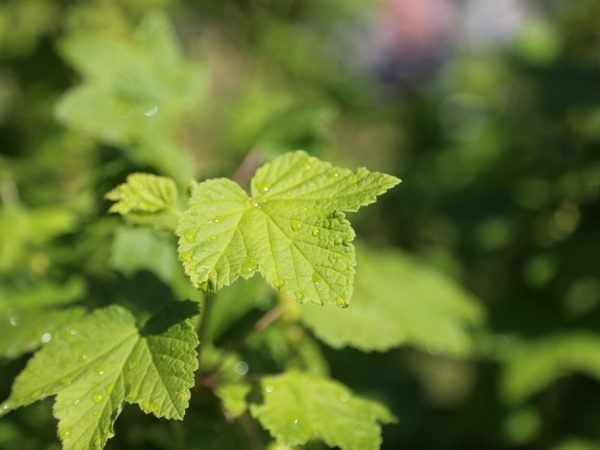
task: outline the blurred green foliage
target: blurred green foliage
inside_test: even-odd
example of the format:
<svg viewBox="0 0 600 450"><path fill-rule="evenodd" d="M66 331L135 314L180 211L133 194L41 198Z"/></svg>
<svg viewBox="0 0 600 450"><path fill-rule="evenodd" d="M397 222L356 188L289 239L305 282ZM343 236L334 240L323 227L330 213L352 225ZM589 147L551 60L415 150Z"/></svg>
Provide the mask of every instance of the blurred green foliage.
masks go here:
<svg viewBox="0 0 600 450"><path fill-rule="evenodd" d="M47 343L64 324L97 307L118 303L143 321L175 300L200 300L177 262L173 234L127 224L105 214L110 206L103 196L133 172L146 171L175 178L180 193L187 192L192 179L226 176L247 184L258 164L283 152L298 149L344 165L361 165L400 176L402 185L353 220L361 240L354 307L329 311L279 298L257 277L224 289L217 297L204 362L223 381L215 392L200 385L183 422L170 423L126 406L107 449L263 449L272 441L246 410L239 397L261 395L245 381L291 368L337 379L358 394L382 401L400 420L383 428L383 448L431 449L508 448L600 449L600 307L600 30L600 4L595 0L536 2L509 39L489 46L463 41L459 35L435 45L436 60L416 75L405 76L407 61L375 52L372 41L382 3L365 1L121 0L8 0L0 4L0 399L5 399L32 351ZM59 449L51 402L46 400L0 418L0 449ZM242 349L237 345L265 312L277 304L287 305L282 319L251 335ZM391 71L403 74L393 83L383 76Z"/></svg>

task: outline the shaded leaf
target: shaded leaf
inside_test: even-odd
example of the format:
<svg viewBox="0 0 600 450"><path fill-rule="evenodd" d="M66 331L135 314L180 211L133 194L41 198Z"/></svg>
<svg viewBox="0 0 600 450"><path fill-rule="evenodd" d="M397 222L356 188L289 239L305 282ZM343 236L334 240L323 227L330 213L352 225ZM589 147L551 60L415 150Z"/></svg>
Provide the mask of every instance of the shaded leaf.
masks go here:
<svg viewBox="0 0 600 450"><path fill-rule="evenodd" d="M55 338L32 358L14 383L11 395L0 407L0 415L55 394L54 414L59 420L59 434L65 449L100 449L114 433L113 428L124 402L139 405L144 412L172 419L182 419L190 399L190 388L194 382L194 372L197 368L196 348L198 341L194 330L188 320L168 321L177 315L156 316L143 330L138 329L133 316L121 307L111 306L88 315ZM54 369L50 372L46 369L50 366ZM187 311L183 318L190 316Z"/></svg>
<svg viewBox="0 0 600 450"><path fill-rule="evenodd" d="M410 344L434 353L446 351L456 355L464 355L470 351L473 343L468 329L482 322L483 312L474 298L455 282L439 271L398 250L392 251L373 250L361 245L358 249L358 269L355 292L350 307L345 309L308 305L300 311L302 321L321 339L334 348L349 346L365 351L377 350L382 351L404 344Z"/></svg>

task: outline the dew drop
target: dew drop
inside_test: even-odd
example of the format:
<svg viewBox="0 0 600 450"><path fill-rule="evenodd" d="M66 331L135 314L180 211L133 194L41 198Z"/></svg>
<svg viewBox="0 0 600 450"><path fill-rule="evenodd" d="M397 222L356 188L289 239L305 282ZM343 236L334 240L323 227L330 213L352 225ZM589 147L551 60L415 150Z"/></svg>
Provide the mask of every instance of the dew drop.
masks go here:
<svg viewBox="0 0 600 450"><path fill-rule="evenodd" d="M340 401L345 402L347 402L349 399L349 395L346 393L342 393L344 394L340 395Z"/></svg>
<svg viewBox="0 0 600 450"><path fill-rule="evenodd" d="M76 329L71 329L69 332L70 335L73 336L77 336L79 333L80 332Z"/></svg>
<svg viewBox="0 0 600 450"><path fill-rule="evenodd" d="M434 356L439 355L444 352L446 346L444 341L439 337L434 337L429 340L429 341L426 347L429 353Z"/></svg>
<svg viewBox="0 0 600 450"><path fill-rule="evenodd" d="M95 403L99 403L104 399L104 395L102 392L98 391L92 394L92 401Z"/></svg>
<svg viewBox="0 0 600 450"><path fill-rule="evenodd" d="M252 257L247 257L242 266L242 274L246 277L252 276L251 275L255 272L257 268L257 264L256 260Z"/></svg>
<svg viewBox="0 0 600 450"><path fill-rule="evenodd" d="M219 216L216 216L209 220L208 224L218 223L222 222L223 219Z"/></svg>
<svg viewBox="0 0 600 450"><path fill-rule="evenodd" d="M302 223L300 220L294 219L292 220L291 221L291 226L292 230L297 231L301 228Z"/></svg>
<svg viewBox="0 0 600 450"><path fill-rule="evenodd" d="M0 407L0 411L8 411L11 407L11 405L9 403L5 402Z"/></svg>
<svg viewBox="0 0 600 450"><path fill-rule="evenodd" d="M158 105L154 105L154 106L144 112L144 115L147 117L151 117L157 114L157 113L159 109Z"/></svg>
<svg viewBox="0 0 600 450"><path fill-rule="evenodd" d="M257 185L257 189L259 192L266 193L270 190L270 186L268 184L262 183L258 183Z"/></svg>
<svg viewBox="0 0 600 450"><path fill-rule="evenodd" d="M52 340L52 334L48 333L44 333L41 337L41 341L44 345Z"/></svg>
<svg viewBox="0 0 600 450"><path fill-rule="evenodd" d="M249 368L248 364L244 361L240 361L234 366L234 370L237 374L241 376L245 376L248 372Z"/></svg>
<svg viewBox="0 0 600 450"><path fill-rule="evenodd" d="M212 235L208 237L208 240L210 241L214 241L218 238L217 237L216 235Z"/></svg>
<svg viewBox="0 0 600 450"><path fill-rule="evenodd" d="M16 315L14 315L9 318L9 322L12 327L14 327L18 326L19 322L19 317Z"/></svg>
<svg viewBox="0 0 600 450"><path fill-rule="evenodd" d="M300 291L296 291L294 295L295 296L295 300L299 303L302 303L302 301L304 298L304 294Z"/></svg>
<svg viewBox="0 0 600 450"><path fill-rule="evenodd" d="M80 403L80 399L77 399L73 401L73 405L78 405Z"/></svg>
<svg viewBox="0 0 600 450"><path fill-rule="evenodd" d="M300 420L296 418L296 419L293 420L293 424L296 425L298 425L299 421Z"/></svg>
<svg viewBox="0 0 600 450"><path fill-rule="evenodd" d="M262 208L261 207L259 203L253 198L251 197L252 198L248 198L245 203L246 207L252 207L258 209Z"/></svg>
<svg viewBox="0 0 600 450"><path fill-rule="evenodd" d="M313 272L312 276L312 280L315 285L316 289L320 284L322 280L323 280L321 276L318 272Z"/></svg>
<svg viewBox="0 0 600 450"><path fill-rule="evenodd" d="M102 367L98 367L96 370L97 375L100 376L104 376L105 374L105 369Z"/></svg>
<svg viewBox="0 0 600 450"><path fill-rule="evenodd" d="M273 281L273 285L276 289L280 289L285 283L285 281L281 279L277 279Z"/></svg>
<svg viewBox="0 0 600 450"><path fill-rule="evenodd" d="M196 234L195 230L189 229L185 231L183 235L185 240L189 242L193 242L195 240Z"/></svg>
<svg viewBox="0 0 600 450"><path fill-rule="evenodd" d="M267 385L265 388L266 393L272 393L274 390L273 386L271 385Z"/></svg>
<svg viewBox="0 0 600 450"><path fill-rule="evenodd" d="M65 377L60 380L60 384L63 386L67 386L72 384L73 379L72 378L67 376L68 377Z"/></svg>
<svg viewBox="0 0 600 450"><path fill-rule="evenodd" d="M309 162L305 163L303 167L305 171L311 170L312 166Z"/></svg>
<svg viewBox="0 0 600 450"><path fill-rule="evenodd" d="M193 252L192 250L188 250L181 253L181 257L183 261L189 262L192 260L193 256Z"/></svg>
<svg viewBox="0 0 600 450"><path fill-rule="evenodd" d="M65 429L61 429L59 432L59 437L61 440L62 441L66 440L70 437L71 433L71 430L67 428Z"/></svg>
<svg viewBox="0 0 600 450"><path fill-rule="evenodd" d="M312 236L317 237L319 234L319 228L315 227L314 227L312 231Z"/></svg>
<svg viewBox="0 0 600 450"><path fill-rule="evenodd" d="M335 170L329 172L329 176L333 178L338 178L340 174L339 171Z"/></svg>
<svg viewBox="0 0 600 450"><path fill-rule="evenodd" d="M347 308L349 305L349 303L347 299L341 297L337 297L336 300L336 305L341 308Z"/></svg>

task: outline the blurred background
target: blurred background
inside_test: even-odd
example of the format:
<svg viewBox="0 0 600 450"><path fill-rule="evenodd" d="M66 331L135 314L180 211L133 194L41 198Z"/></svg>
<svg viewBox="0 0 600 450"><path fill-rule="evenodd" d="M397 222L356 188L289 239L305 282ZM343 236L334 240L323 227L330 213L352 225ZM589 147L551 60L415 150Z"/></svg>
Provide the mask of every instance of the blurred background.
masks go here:
<svg viewBox="0 0 600 450"><path fill-rule="evenodd" d="M130 256L119 220L108 216L104 194L133 171L147 171L173 177L184 187L193 179L235 175L283 152L300 148L343 166L365 166L401 177L404 183L352 219L363 242L414 258L461 287L480 311L481 320L469 330L470 348L453 352L442 342L409 341L386 352L362 352L319 344L332 376L360 392L382 399L400 419L399 424L384 427L384 449L600 449L600 28L599 0L560 1L476 0L5 0L0 3L0 335L0 398L6 398L14 377L27 360L15 346L32 349L48 340L45 329L52 318L38 310L43 298L96 306L140 296L140 285L153 292L153 284L127 266ZM210 408L188 414L182 427L155 420L127 407L107 448L170 448L185 427L204 433L178 448L218 448L225 425ZM0 420L0 449L57 448L50 402L42 402ZM20 343L9 337L23 315L14 314L16 298L24 305L36 305L28 320L45 321ZM420 295L397 285L384 287L391 298L410 299L418 310ZM422 331L435 335L435 324L424 319Z"/></svg>

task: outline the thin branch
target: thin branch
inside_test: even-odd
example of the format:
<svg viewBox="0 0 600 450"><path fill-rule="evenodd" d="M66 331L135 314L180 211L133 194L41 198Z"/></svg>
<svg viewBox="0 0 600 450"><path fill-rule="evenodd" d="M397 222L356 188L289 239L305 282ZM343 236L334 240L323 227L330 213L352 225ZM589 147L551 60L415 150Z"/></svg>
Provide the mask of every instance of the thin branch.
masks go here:
<svg viewBox="0 0 600 450"><path fill-rule="evenodd" d="M209 326L214 302L214 295L211 293L206 293L204 301L204 307L198 333L200 342L200 345L198 349L198 357L199 367L202 368L202 362L201 357L203 348L207 345L208 333Z"/></svg>
<svg viewBox="0 0 600 450"><path fill-rule="evenodd" d="M229 355L238 351L243 348L249 337L265 329L283 315L287 309L287 304L281 303L270 310L255 322L254 326L246 333L228 347L225 351L223 357L215 367L209 371L207 378L212 381L212 377L220 370Z"/></svg>
<svg viewBox="0 0 600 450"><path fill-rule="evenodd" d="M232 177L232 179L245 188L249 187L251 178L259 167L264 163L265 158L261 151L255 148L253 148L246 156Z"/></svg>

